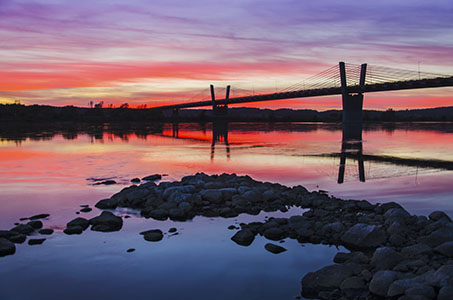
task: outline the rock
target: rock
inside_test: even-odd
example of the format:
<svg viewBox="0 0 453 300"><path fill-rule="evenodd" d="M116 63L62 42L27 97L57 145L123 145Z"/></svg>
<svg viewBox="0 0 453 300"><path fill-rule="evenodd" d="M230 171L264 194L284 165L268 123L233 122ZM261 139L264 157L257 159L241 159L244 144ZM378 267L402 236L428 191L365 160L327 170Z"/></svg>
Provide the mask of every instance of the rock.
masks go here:
<svg viewBox="0 0 453 300"><path fill-rule="evenodd" d="M439 291L437 298L437 300L449 300L453 299L453 286L443 286Z"/></svg>
<svg viewBox="0 0 453 300"><path fill-rule="evenodd" d="M81 234L84 230L81 226L77 225L72 226L68 227L62 231L66 234L70 235L77 234Z"/></svg>
<svg viewBox="0 0 453 300"><path fill-rule="evenodd" d="M186 213L183 209L177 208L172 208L174 209L170 209L168 213L169 217L171 220L182 221L186 219Z"/></svg>
<svg viewBox="0 0 453 300"><path fill-rule="evenodd" d="M369 285L369 290L374 294L384 297L386 297L390 285L394 282L397 277L397 273L393 271L386 270L382 270L375 273Z"/></svg>
<svg viewBox="0 0 453 300"><path fill-rule="evenodd" d="M21 244L26 241L26 235L19 233L18 233L14 235L9 237L8 240L14 243Z"/></svg>
<svg viewBox="0 0 453 300"><path fill-rule="evenodd" d="M29 245L39 245L43 243L46 239L44 238L40 239L30 239L28 242Z"/></svg>
<svg viewBox="0 0 453 300"><path fill-rule="evenodd" d="M453 264L445 264L440 267L434 274L426 278L427 283L431 285L440 287L443 286L452 285L453 287Z"/></svg>
<svg viewBox="0 0 453 300"><path fill-rule="evenodd" d="M230 239L232 240L238 244L242 246L249 246L253 241L255 237L255 235L248 229L243 229L239 231Z"/></svg>
<svg viewBox="0 0 453 300"><path fill-rule="evenodd" d="M369 259L364 253L360 252L349 252L351 253L338 252L335 256L333 260L336 263L345 263L345 262L361 264L367 264L369 261Z"/></svg>
<svg viewBox="0 0 453 300"><path fill-rule="evenodd" d="M453 241L453 224L450 223L434 231L429 235L426 237L421 238L420 241L428 245L428 246L435 247L441 244L449 241Z"/></svg>
<svg viewBox="0 0 453 300"><path fill-rule="evenodd" d="M401 208L391 208L386 211L384 215L384 219L387 221L388 220L397 220L402 221L410 217L410 215L405 209Z"/></svg>
<svg viewBox="0 0 453 300"><path fill-rule="evenodd" d="M103 211L100 216L98 216L89 220L89 223L92 225L91 230L96 231L106 232L117 231L121 229L123 224L123 221L121 217L116 216L112 213L107 211Z"/></svg>
<svg viewBox="0 0 453 300"><path fill-rule="evenodd" d="M118 183L114 180L104 180L106 181L102 181L94 183L94 185L112 185Z"/></svg>
<svg viewBox="0 0 453 300"><path fill-rule="evenodd" d="M451 218L445 213L441 211L434 211L429 215L429 219L435 221L436 221L440 220L444 218L451 222Z"/></svg>
<svg viewBox="0 0 453 300"><path fill-rule="evenodd" d="M401 249L401 254L404 256L411 256L411 257L428 254L432 253L432 248L424 244L419 244L421 243L405 247Z"/></svg>
<svg viewBox="0 0 453 300"><path fill-rule="evenodd" d="M228 225L228 229L231 230L237 229L238 228L234 225L230 225L229 227Z"/></svg>
<svg viewBox="0 0 453 300"><path fill-rule="evenodd" d="M359 223L353 226L341 236L341 240L345 246L353 248L372 248L377 247L384 243L387 238L385 232L379 227L375 225L370 225Z"/></svg>
<svg viewBox="0 0 453 300"><path fill-rule="evenodd" d="M35 215L29 218L31 220L43 219L48 217L51 215L47 214L37 214L39 215Z"/></svg>
<svg viewBox="0 0 453 300"><path fill-rule="evenodd" d="M139 233L143 235L144 235L144 239L148 241L159 241L163 239L163 234L161 230L157 229L152 229L154 230L150 230L143 232Z"/></svg>
<svg viewBox="0 0 453 300"><path fill-rule="evenodd" d="M177 231L177 229L173 227L168 230L169 233L173 233Z"/></svg>
<svg viewBox="0 0 453 300"><path fill-rule="evenodd" d="M1 238L0 236L0 257L6 256L7 255L11 255L15 253L16 249L15 244L5 238Z"/></svg>
<svg viewBox="0 0 453 300"><path fill-rule="evenodd" d="M74 219L66 224L66 225L69 229L69 227L79 226L84 230L86 230L88 227L90 223L87 219L79 217L75 219Z"/></svg>
<svg viewBox="0 0 453 300"><path fill-rule="evenodd" d="M116 198L108 198L110 199L105 199L101 200L95 204L95 208L96 207L100 209L113 209L117 207L118 205L118 199Z"/></svg>
<svg viewBox="0 0 453 300"><path fill-rule="evenodd" d="M142 178L143 181L156 181L162 179L162 175L158 174L152 174L154 175L150 175Z"/></svg>
<svg viewBox="0 0 453 300"><path fill-rule="evenodd" d="M148 216L156 220L160 220L162 221L167 219L169 214L170 213L166 210L159 208L154 210L153 210L149 212ZM142 211L143 213L143 210Z"/></svg>
<svg viewBox="0 0 453 300"><path fill-rule="evenodd" d="M129 250L128 248L126 252L129 253L133 252L136 250L134 248L130 248Z"/></svg>
<svg viewBox="0 0 453 300"><path fill-rule="evenodd" d="M83 208L79 211L82 212L86 213L92 211L92 208L86 207L84 208Z"/></svg>
<svg viewBox="0 0 453 300"><path fill-rule="evenodd" d="M434 299L436 295L436 293L433 287L425 284L418 284L416 285L411 287L406 290L405 293L406 295L417 296L423 296L427 298L428 299Z"/></svg>
<svg viewBox="0 0 453 300"><path fill-rule="evenodd" d="M274 254L279 254L279 253L287 251L285 248L271 243L267 243L264 247L265 247L265 249Z"/></svg>
<svg viewBox="0 0 453 300"><path fill-rule="evenodd" d="M413 278L409 278L405 279L395 280L389 287L387 294L388 297L393 297L405 294L406 290L412 287L420 284L423 283L423 278L419 277L415 277Z"/></svg>
<svg viewBox="0 0 453 300"><path fill-rule="evenodd" d="M35 229L31 226L27 224L21 224L11 229L11 231L13 231L27 235L29 235L35 231Z"/></svg>
<svg viewBox="0 0 453 300"><path fill-rule="evenodd" d="M222 203L223 199L222 194L219 190L215 189L208 189L200 191L200 194L203 200L208 201L211 203Z"/></svg>
<svg viewBox="0 0 453 300"><path fill-rule="evenodd" d="M453 241L448 241L450 242L446 242L440 245L435 248L434 247L434 252L435 251L444 255L448 257L453 257Z"/></svg>
<svg viewBox="0 0 453 300"><path fill-rule="evenodd" d="M274 227L272 228L266 229L263 234L265 238L276 241L281 240L281 239L286 237L286 235L284 231L280 228L278 227Z"/></svg>
<svg viewBox="0 0 453 300"><path fill-rule="evenodd" d="M306 298L317 298L320 292L329 292L340 288L340 286L344 280L355 275L360 271L360 267L355 264L336 264L334 265L326 266L315 272L311 272L305 275L302 280L302 296Z"/></svg>
<svg viewBox="0 0 453 300"><path fill-rule="evenodd" d="M403 207L399 204L395 202L388 202L381 204L378 208L383 211L381 212L383 213L387 212L389 209L396 208L401 208Z"/></svg>
<svg viewBox="0 0 453 300"><path fill-rule="evenodd" d="M365 280L358 276L353 276L348 278L347 278L341 283L340 288L342 290L362 290L366 289Z"/></svg>
<svg viewBox="0 0 453 300"><path fill-rule="evenodd" d="M50 235L55 231L52 229L42 229L38 231L40 232L39 233L43 235Z"/></svg>
<svg viewBox="0 0 453 300"><path fill-rule="evenodd" d="M391 248L387 247L381 247L376 249L373 255L371 260L371 264L378 270L383 270L387 269L389 270L391 269L399 263L403 258L400 254Z"/></svg>
<svg viewBox="0 0 453 300"><path fill-rule="evenodd" d="M26 224L34 228L35 229L39 229L43 227L43 223L40 221L31 221Z"/></svg>
<svg viewBox="0 0 453 300"><path fill-rule="evenodd" d="M134 178L130 180L132 181L130 182L135 183L139 183L142 181L138 178Z"/></svg>

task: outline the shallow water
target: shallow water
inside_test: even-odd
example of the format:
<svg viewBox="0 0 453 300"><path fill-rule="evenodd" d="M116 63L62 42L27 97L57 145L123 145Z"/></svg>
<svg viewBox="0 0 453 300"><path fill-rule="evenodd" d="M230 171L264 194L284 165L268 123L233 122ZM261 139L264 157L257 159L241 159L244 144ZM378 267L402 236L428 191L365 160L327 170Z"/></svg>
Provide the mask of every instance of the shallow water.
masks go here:
<svg viewBox="0 0 453 300"><path fill-rule="evenodd" d="M428 214L434 210L443 210L453 216L453 172L444 166L453 161L453 124L406 124L366 125L362 134L363 140L364 168L365 182L359 182L358 156L347 157L344 183L337 184L343 135L339 124L263 123L209 124L164 124L147 128L140 127L72 129L17 129L0 131L0 229L10 229L19 218L41 213L51 213L43 225L57 230L40 246L18 245L16 255L0 258L0 289L6 299L75 299L83 298L120 299L125 297L163 299L291 299L300 293L300 279L307 273L329 264L337 251L336 247L302 244L287 239L282 245L289 250L276 256L264 250L265 239L259 236L250 247L238 246L229 239L235 232L227 229L229 225L253 220L262 221L268 216L301 214L301 210L292 209L287 213L262 213L257 216L242 215L231 219L197 217L189 222L158 221L140 218L136 211L120 210L115 213L129 216L120 232L104 233L87 231L79 236L67 236L61 232L83 203L92 205L131 184L130 179L157 173L168 174L163 180L177 180L194 172L247 174L257 180L276 182L291 186L300 184L311 190L322 189L339 198L364 199L375 202L397 201L413 214ZM162 241L154 243L144 241L139 231L157 228L165 230L177 226L179 234L175 236L166 235ZM114 179L119 184L109 186L93 185L93 178ZM426 159L445 161L440 168L426 167ZM87 218L99 215L98 209L82 215ZM126 253L127 248L135 248L136 252Z"/></svg>

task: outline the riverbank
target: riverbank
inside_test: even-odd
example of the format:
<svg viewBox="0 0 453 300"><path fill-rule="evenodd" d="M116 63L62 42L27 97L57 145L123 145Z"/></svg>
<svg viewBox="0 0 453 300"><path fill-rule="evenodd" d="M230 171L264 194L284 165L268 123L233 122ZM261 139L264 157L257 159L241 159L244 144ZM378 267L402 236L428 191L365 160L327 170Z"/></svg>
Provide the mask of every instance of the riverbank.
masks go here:
<svg viewBox="0 0 453 300"><path fill-rule="evenodd" d="M285 248L274 243L287 238L296 239L301 243L326 244L347 247L351 252L337 254L334 258L335 264L305 275L302 280L302 296L309 298L334 299L344 298L371 299L381 298L400 299L450 299L453 288L453 265L450 259L453 255L453 225L449 217L443 212L434 212L427 217L411 215L397 203L372 204L366 201L337 199L321 191L309 192L302 186L288 187L279 184L256 181L249 177L227 174L209 176L203 173L185 177L181 181L156 183L150 182L131 186L108 198L97 202L96 207L105 210L100 216L91 219L77 218L67 223L65 234L80 234L90 226L92 230L106 232L121 230L123 219L115 215L115 209L125 207L137 210L146 218L186 221L198 216L232 218L244 213L255 215L262 211L285 211L294 206L306 209L303 214L286 218L270 218L262 222L244 223L230 228L238 230L232 237L233 241L242 246L250 245L258 234L274 242L270 242L265 249L273 253L281 253ZM18 242L17 236L31 234L43 225L28 219L28 224L19 225L11 230L1 232L2 245ZM165 233L158 227L141 233L146 241L159 241Z"/></svg>

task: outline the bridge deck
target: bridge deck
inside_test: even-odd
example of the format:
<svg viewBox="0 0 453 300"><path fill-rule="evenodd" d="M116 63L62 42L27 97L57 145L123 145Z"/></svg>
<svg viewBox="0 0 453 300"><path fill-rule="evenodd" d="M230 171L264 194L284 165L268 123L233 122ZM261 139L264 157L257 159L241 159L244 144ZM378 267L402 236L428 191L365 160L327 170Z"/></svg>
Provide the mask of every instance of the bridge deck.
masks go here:
<svg viewBox="0 0 453 300"><path fill-rule="evenodd" d="M359 85L347 87L348 93L362 93L388 91L429 88L446 87L453 86L453 76L451 77L441 77L430 79L412 80L373 84L366 84L362 89ZM215 101L216 105L247 103L251 102L268 101L288 99L324 96L333 95L341 95L342 93L341 87L332 87L334 88L311 89L288 92L274 93L250 96L231 98L227 100L225 99L220 99ZM150 109L176 109L212 106L212 100L203 100L205 101L192 102L154 107Z"/></svg>

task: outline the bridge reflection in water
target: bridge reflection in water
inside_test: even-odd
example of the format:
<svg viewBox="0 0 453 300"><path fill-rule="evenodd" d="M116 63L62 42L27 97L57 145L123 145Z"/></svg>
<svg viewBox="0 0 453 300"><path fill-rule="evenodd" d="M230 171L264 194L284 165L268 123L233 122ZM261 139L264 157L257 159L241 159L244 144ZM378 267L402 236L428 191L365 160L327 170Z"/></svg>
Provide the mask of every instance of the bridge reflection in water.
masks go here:
<svg viewBox="0 0 453 300"><path fill-rule="evenodd" d="M362 122L356 122L358 123L347 124L343 124L342 140L342 144L340 158L340 162L338 176L338 183L340 184L344 182L345 169L346 165L346 161L347 157L357 160L358 166L359 175L359 179L361 182L365 182L364 160L363 157L362 130Z"/></svg>

